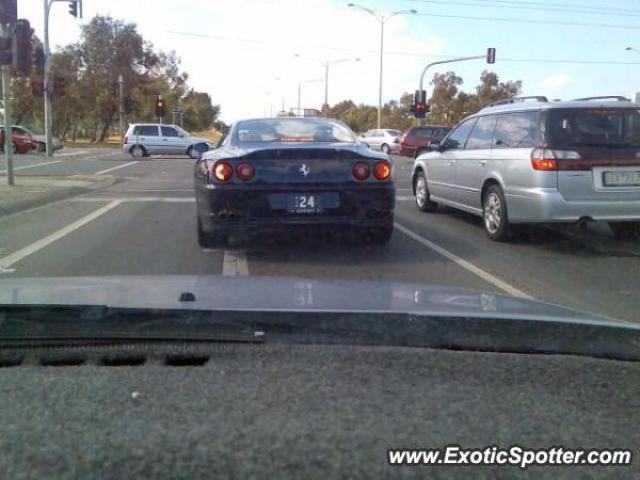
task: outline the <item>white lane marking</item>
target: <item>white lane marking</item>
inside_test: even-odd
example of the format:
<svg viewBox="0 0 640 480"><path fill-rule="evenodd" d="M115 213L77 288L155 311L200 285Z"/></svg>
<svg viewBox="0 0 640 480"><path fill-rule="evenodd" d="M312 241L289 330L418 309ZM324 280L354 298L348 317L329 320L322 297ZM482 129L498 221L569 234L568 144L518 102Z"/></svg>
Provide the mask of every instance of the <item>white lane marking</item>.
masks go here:
<svg viewBox="0 0 640 480"><path fill-rule="evenodd" d="M245 253L240 251L225 251L223 259L223 276L249 276L249 271L248 264Z"/></svg>
<svg viewBox="0 0 640 480"><path fill-rule="evenodd" d="M24 170L38 167L43 166L61 163L63 161L59 160L58 160L56 161L43 162L31 165L23 166L14 168L14 171ZM0 170L0 175L6 174L8 170Z"/></svg>
<svg viewBox="0 0 640 480"><path fill-rule="evenodd" d="M105 214L122 203L120 200L115 200L88 215L45 237L11 254L0 259L0 269L6 269L14 265L29 256L35 253L76 230Z"/></svg>
<svg viewBox="0 0 640 480"><path fill-rule="evenodd" d="M128 163L114 167L100 171L94 174L96 176L104 174L120 169L139 163L139 161L133 161Z"/></svg>
<svg viewBox="0 0 640 480"><path fill-rule="evenodd" d="M396 196L396 200L399 201L413 201L414 197L408 196Z"/></svg>
<svg viewBox="0 0 640 480"><path fill-rule="evenodd" d="M399 192L403 192L407 193L412 192L412 190L407 188L397 188L396 191Z"/></svg>
<svg viewBox="0 0 640 480"><path fill-rule="evenodd" d="M513 296L528 299L534 299L531 296L503 281L482 269L434 243L426 239L408 228L395 222L395 228L419 243L431 249L437 253L452 261L461 267L495 286Z"/></svg>
<svg viewBox="0 0 640 480"><path fill-rule="evenodd" d="M67 201L72 202L84 203L107 202L117 200L123 203L128 203L132 202L137 203L152 203L195 203L196 199L193 197L164 197L159 196L155 197L138 197L120 198L98 197L89 197L68 199ZM117 192L121 194L125 192Z"/></svg>

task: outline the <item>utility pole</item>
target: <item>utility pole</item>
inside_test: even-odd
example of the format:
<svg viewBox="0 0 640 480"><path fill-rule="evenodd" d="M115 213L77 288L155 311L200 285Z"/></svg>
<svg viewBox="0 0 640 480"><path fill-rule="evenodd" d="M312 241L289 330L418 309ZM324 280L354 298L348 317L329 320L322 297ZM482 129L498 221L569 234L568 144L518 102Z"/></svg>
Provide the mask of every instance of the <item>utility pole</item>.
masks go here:
<svg viewBox="0 0 640 480"><path fill-rule="evenodd" d="M45 65L44 78L44 102L45 124L46 148L46 157L53 157L52 132L52 113L50 93L50 68L51 64L50 57L49 30L49 15L51 6L54 0L44 0L45 13L44 32Z"/></svg>
<svg viewBox="0 0 640 480"><path fill-rule="evenodd" d="M15 186L13 157L12 125L10 108L11 88L11 65L2 65L1 69L2 73L2 89L4 113L4 126L5 140L4 147L7 171L8 186ZM13 32L10 24L2 24L2 38L13 37Z"/></svg>

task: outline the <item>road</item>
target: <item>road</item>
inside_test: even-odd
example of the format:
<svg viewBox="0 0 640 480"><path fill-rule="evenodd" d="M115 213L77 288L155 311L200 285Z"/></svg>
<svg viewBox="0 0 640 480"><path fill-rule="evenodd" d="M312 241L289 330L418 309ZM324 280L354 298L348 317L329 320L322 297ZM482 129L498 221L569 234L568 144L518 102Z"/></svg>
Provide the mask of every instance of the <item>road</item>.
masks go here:
<svg viewBox="0 0 640 480"><path fill-rule="evenodd" d="M499 244L488 239L478 218L446 208L432 214L420 213L414 205L409 180L411 160L395 156L398 181L396 228L392 241L385 247L349 245L338 239L328 242L310 239L275 238L268 242L234 242L225 249L202 250L197 246L195 207L192 184L192 161L184 157L156 157L137 162L115 150L101 149L68 150L51 159L40 156L16 156L18 183L22 176L114 175L118 181L109 188L9 216L0 218L0 274L1 278L106 275L208 274L385 280L447 285L529 297L615 318L640 321L640 243L616 241L606 225L594 224L585 229L540 227L511 243ZM1 160L0 176L6 167Z"/></svg>

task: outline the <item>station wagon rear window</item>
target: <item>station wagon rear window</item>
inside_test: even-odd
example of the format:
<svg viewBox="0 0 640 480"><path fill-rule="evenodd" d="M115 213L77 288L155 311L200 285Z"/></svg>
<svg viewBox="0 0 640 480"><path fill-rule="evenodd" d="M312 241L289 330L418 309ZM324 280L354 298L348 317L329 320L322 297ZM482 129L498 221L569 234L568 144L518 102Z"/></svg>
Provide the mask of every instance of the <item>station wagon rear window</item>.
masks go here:
<svg viewBox="0 0 640 480"><path fill-rule="evenodd" d="M304 119L267 119L263 120L255 120L243 121L238 124L237 131L238 141L250 143L274 143L278 142L293 143L355 143L355 137L347 127L337 122L332 122L320 119L316 120Z"/></svg>
<svg viewBox="0 0 640 480"><path fill-rule="evenodd" d="M640 111L636 109L615 109L595 108L593 109L554 109L549 111L547 115L547 127L548 145L555 147L581 147L636 148L640 147Z"/></svg>

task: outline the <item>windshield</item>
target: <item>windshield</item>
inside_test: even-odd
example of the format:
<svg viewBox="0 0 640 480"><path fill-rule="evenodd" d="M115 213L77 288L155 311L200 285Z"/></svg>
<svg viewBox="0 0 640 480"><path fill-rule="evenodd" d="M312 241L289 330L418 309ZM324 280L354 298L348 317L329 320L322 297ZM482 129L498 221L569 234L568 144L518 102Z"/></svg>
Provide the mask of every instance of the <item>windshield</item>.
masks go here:
<svg viewBox="0 0 640 480"><path fill-rule="evenodd" d="M290 294L296 301L321 307L312 281L366 281L468 289L555 304L602 317L640 322L640 102L630 73L640 61L640 47L624 25L640 8L631 1L550 6L554 2L465 0L459 3L388 0L352 3L329 0L239 0L235 2L182 1L179 9L161 0L141 13L124 2L48 2L46 30L42 2L22 2L15 20L10 9L6 23L18 33L8 108L0 108L0 117L28 135L6 135L0 122L0 282L5 287L17 279L150 276L155 282L173 275L309 280ZM236 298L239 308L253 298L251 289ZM580 14L570 27L563 18ZM489 25L500 35L486 37ZM580 42L562 41L569 33Z"/></svg>
<svg viewBox="0 0 640 480"><path fill-rule="evenodd" d="M640 147L640 109L612 109L594 108L592 109L553 109L548 112L548 144L559 147L586 146L617 147L636 148Z"/></svg>
<svg viewBox="0 0 640 480"><path fill-rule="evenodd" d="M308 119L265 119L259 120L241 121L237 126L238 141L242 143L273 143L277 142L312 143L352 143L356 141L353 133L346 127L335 122L329 122L324 120Z"/></svg>

